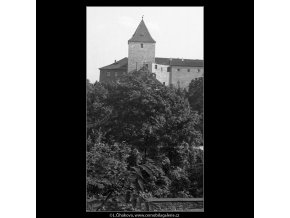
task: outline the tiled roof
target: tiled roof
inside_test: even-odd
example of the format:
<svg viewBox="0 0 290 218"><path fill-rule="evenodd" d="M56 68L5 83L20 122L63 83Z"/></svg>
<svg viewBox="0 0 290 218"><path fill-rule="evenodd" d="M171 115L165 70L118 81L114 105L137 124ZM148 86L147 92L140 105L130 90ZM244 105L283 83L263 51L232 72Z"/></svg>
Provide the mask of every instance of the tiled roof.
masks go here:
<svg viewBox="0 0 290 218"><path fill-rule="evenodd" d="M155 63L157 64L164 65L169 65L170 60L168 59L170 58L160 58L156 57L155 59Z"/></svg>
<svg viewBox="0 0 290 218"><path fill-rule="evenodd" d="M155 58L155 62L156 64L165 65L175 66L192 67L202 67L204 66L204 62L203 60L193 59L185 59L167 58L163 58L157 57ZM101 70L106 69L110 70L115 69L122 69L127 70L128 64L128 58L126 57L120 60L115 63L111 64L101 68L98 68Z"/></svg>
<svg viewBox="0 0 290 218"><path fill-rule="evenodd" d="M204 66L204 62L203 60L193 59L185 59L167 58L160 58L156 57L155 60L156 63L159 64L174 66L194 67L202 67Z"/></svg>
<svg viewBox="0 0 290 218"><path fill-rule="evenodd" d="M128 42L142 42L147 43L145 42L154 43L156 42L151 36L143 20L144 19L142 19L136 30L131 39L128 40Z"/></svg>
<svg viewBox="0 0 290 218"><path fill-rule="evenodd" d="M116 69L122 69L127 70L128 60L128 58L126 57L120 60L115 63L105 66L101 68L98 69L103 70L107 69L109 70Z"/></svg>

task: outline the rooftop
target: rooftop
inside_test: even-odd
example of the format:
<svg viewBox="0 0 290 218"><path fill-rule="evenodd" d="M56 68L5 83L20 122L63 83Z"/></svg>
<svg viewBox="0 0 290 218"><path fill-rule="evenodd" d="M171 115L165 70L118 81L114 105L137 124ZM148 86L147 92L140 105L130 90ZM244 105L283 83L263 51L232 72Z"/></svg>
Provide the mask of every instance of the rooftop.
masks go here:
<svg viewBox="0 0 290 218"><path fill-rule="evenodd" d="M131 38L131 39L128 40L128 44L130 42L133 42L156 43L156 42L151 36L142 18L142 19L135 32Z"/></svg>
<svg viewBox="0 0 290 218"><path fill-rule="evenodd" d="M188 59L170 58L163 58L157 57L155 58L155 62L156 64L174 66L193 67L203 67L204 65L204 61L199 59ZM112 64L111 64L98 69L103 70L111 70L116 69L127 70L128 64L128 58L126 57L122 59Z"/></svg>
<svg viewBox="0 0 290 218"><path fill-rule="evenodd" d="M105 66L101 68L99 68L100 70L109 69L107 70L111 69L109 70L114 69L122 69L127 70L128 60L128 58L126 57L120 60L115 62L115 63Z"/></svg>
<svg viewBox="0 0 290 218"><path fill-rule="evenodd" d="M204 61L199 59L188 59L170 58L162 58L156 57L155 60L156 64L168 65L172 66L176 66L193 67L203 67L204 65Z"/></svg>

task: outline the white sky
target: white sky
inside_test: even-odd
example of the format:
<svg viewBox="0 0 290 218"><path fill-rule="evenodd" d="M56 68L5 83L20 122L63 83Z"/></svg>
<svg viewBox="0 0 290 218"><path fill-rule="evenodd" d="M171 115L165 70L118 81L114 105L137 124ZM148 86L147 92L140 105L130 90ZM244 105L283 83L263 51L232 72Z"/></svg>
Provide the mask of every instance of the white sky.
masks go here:
<svg viewBox="0 0 290 218"><path fill-rule="evenodd" d="M99 68L110 64L125 57L128 57L128 40L132 37L144 14L144 21L151 35L156 42L155 57L174 58L197 59L203 59L203 7L87 7L87 77L92 83L99 79Z"/></svg>

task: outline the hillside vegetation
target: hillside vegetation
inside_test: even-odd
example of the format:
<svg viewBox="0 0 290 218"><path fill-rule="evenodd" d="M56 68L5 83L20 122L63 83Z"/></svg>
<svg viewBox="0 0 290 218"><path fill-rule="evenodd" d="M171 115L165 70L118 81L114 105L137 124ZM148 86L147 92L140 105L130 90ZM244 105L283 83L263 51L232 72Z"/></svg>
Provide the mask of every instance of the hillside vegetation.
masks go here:
<svg viewBox="0 0 290 218"><path fill-rule="evenodd" d="M134 210L137 203L149 197L161 198L192 197L203 197L203 150L199 148L203 145L203 78L191 81L188 91L164 86L143 70L124 76L119 82L110 84L102 84L98 82L93 84L87 81L87 197L96 199L100 202L97 210Z"/></svg>

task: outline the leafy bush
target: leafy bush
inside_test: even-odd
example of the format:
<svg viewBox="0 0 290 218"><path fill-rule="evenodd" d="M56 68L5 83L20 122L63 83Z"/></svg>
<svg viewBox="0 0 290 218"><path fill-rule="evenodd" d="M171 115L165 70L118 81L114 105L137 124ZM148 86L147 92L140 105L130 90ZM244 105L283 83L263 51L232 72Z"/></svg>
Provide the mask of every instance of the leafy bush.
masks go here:
<svg viewBox="0 0 290 218"><path fill-rule="evenodd" d="M202 123L203 117L203 79L192 81L188 91L184 91L164 86L142 69L141 71L125 76L118 83L108 84L102 84L98 82L94 84L87 82L87 187L88 197L98 198L102 202L96 210L138 210L138 203L149 197L161 198L166 197L203 197L203 151L198 147L203 145L203 127Z"/></svg>

